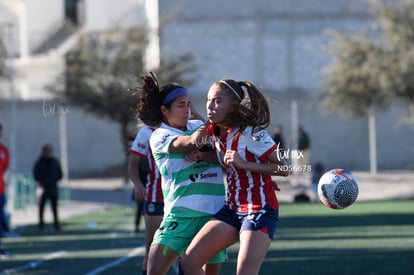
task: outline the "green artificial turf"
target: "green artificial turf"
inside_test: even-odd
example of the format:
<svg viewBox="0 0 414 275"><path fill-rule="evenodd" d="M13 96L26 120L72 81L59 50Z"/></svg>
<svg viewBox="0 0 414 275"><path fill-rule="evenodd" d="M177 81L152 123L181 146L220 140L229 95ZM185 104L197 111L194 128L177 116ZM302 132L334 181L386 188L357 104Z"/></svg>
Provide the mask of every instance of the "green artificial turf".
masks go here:
<svg viewBox="0 0 414 275"><path fill-rule="evenodd" d="M414 274L414 200L409 200L359 202L343 210L332 210L319 203L303 203L281 204L279 227L259 274L410 274ZM127 256L130 252L144 244L144 230L137 234L132 233L134 210L130 207L117 207L102 212L73 217L63 221L63 232L55 235L49 227L44 233L39 233L35 225L15 229L22 237L3 239L4 247L14 254L11 258L0 260L0 274L139 274L144 249L136 250L134 255ZM222 274L235 274L238 244L228 248L229 259L222 267ZM106 267L105 271L99 272L99 267Z"/></svg>

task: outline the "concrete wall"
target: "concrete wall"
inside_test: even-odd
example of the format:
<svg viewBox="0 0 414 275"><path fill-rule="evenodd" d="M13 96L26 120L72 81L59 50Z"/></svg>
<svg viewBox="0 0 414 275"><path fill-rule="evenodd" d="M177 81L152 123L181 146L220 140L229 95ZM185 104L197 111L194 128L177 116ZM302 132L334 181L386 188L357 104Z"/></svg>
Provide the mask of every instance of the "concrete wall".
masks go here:
<svg viewBox="0 0 414 275"><path fill-rule="evenodd" d="M317 99L309 94L304 94L297 99L299 123L303 125L311 140L310 159L310 165L320 161L327 168L342 168L354 170L369 170L368 118L356 118L335 114L328 114L319 108ZM402 106L395 106L377 115L377 148L378 170L394 169L399 170L410 170L414 169L414 128L414 124L404 124L401 119L407 114ZM273 129L279 124L283 125L283 136L286 144L291 148L292 133L291 120L291 104L290 95L283 93L273 95L266 94L270 101L272 120L267 132L273 136ZM193 93L190 97L200 114L206 116L205 106L206 98Z"/></svg>
<svg viewBox="0 0 414 275"><path fill-rule="evenodd" d="M29 52L31 52L35 49L61 27L64 21L64 0L16 0L12 1L8 0L0 0L0 24L9 23L13 23L14 26L13 31L13 45L15 54L26 57Z"/></svg>
<svg viewBox="0 0 414 275"><path fill-rule="evenodd" d="M84 10L79 12L84 15L83 28L87 31L92 31L109 29L118 26L127 27L134 26L138 24L144 24L145 15L144 0L119 0L115 1L111 0L83 0L84 4L80 7Z"/></svg>
<svg viewBox="0 0 414 275"><path fill-rule="evenodd" d="M26 5L25 12L27 16L26 18L27 26L27 34L29 37L29 44L30 52L34 50L60 28L61 28L65 20L64 13L64 0L26 0Z"/></svg>
<svg viewBox="0 0 414 275"><path fill-rule="evenodd" d="M195 74L197 81L193 89L203 91L206 84L227 76L239 79L248 79L259 84L268 89L285 91L293 87L309 91L319 88L323 78L322 67L328 63L329 59L324 50L325 42L330 38L326 34L327 29L337 29L347 31L361 30L371 23L367 8L361 0L351 0L331 1L327 0L311 1L307 0L275 1L222 1L218 0L208 1L195 0L191 1L176 1L160 1L160 21L168 23L161 26L161 51L164 56L188 52L194 55L198 69Z"/></svg>
<svg viewBox="0 0 414 275"><path fill-rule="evenodd" d="M119 131L119 127L116 123L83 111L76 107L65 103L46 98L44 100L34 101L22 101L17 103L17 119L18 129L16 134L17 138L16 145L17 161L16 165L19 172L30 172L33 164L39 155L42 145L46 143L51 143L54 147L56 156L60 157L59 115L66 115L68 165L70 176L78 176L87 174L104 172L105 170L121 164L124 159ZM3 143L10 147L11 143L10 136L11 119L10 114L10 102L6 101L0 101L0 121L3 125Z"/></svg>
<svg viewBox="0 0 414 275"><path fill-rule="evenodd" d="M65 114L67 122L68 164L71 177L103 172L121 165L124 157L120 140L119 127L116 123L85 112L74 106L61 102L55 101L49 98L43 100L18 102L17 120L18 124L17 139L17 167L19 172L29 172L40 151L41 146L45 143L53 144L57 156L60 156L59 114ZM369 170L369 165L367 118L359 118L355 119L334 114L325 114L317 106L317 101L311 96L305 94L298 99L299 120L311 138L311 164L321 162L328 168L340 167L355 170ZM393 169L414 169L414 141L411 137L414 133L414 125L408 125L401 122L401 118L405 114L402 108L395 106L389 110L381 113L377 116L378 168L382 170ZM272 96L271 105L272 121L268 130L271 135L276 124L282 124L284 128L283 135L288 145L292 137L291 120L291 103L289 95L282 93ZM3 125L3 143L10 147L10 101L0 101L0 121ZM191 98L199 112L205 116L205 97L193 92Z"/></svg>
<svg viewBox="0 0 414 275"><path fill-rule="evenodd" d="M275 0L250 1L246 0L222 1L218 0L206 1L199 0L185 1L160 1L160 22L169 22L161 26L160 37L161 55L167 57L180 53L193 53L197 70L190 75L197 80L190 89L197 104L204 114L205 95L211 83L228 76L240 80L251 80L268 95L272 108L272 122L269 133L277 123L283 124L285 139L291 139L291 99L298 101L298 120L309 133L312 140L311 162L321 161L328 167L341 167L351 169L368 170L369 166L368 126L366 117L356 119L335 114L326 115L317 104L315 96L322 86L324 77L323 70L330 60L325 47L330 38L328 31L333 29L348 32L368 30L372 21L365 1L357 0L291 0L287 1ZM411 137L414 131L413 126L399 123L399 119L406 114L403 105L394 105L388 110L379 113L377 119L378 169L414 169L414 143Z"/></svg>
<svg viewBox="0 0 414 275"><path fill-rule="evenodd" d="M167 57L189 52L194 55L197 68L192 75L196 80L190 91L200 113L205 114L205 95L211 83L225 77L251 80L259 86L271 100L272 120L269 132L278 124L283 124L285 140L291 139L291 99L298 101L298 119L309 133L312 140L311 162L321 161L328 167L341 167L360 170L369 168L367 120L363 118L355 119L332 114L326 116L315 103L314 96L323 82L323 67L330 61L324 48L329 36L325 34L327 29L337 29L345 31L355 31L367 28L371 22L367 8L362 0L262 0L258 1L240 0L213 0L209 1L193 0L163 0L159 2L160 26L160 44L162 56ZM55 72L61 69L62 61L58 58L43 64L43 59L38 59L33 67L27 66L22 72L33 84L24 92L24 87L18 87L18 93L31 100L18 103L17 162L19 171L28 172L37 157L42 143L51 142L59 156L59 123L58 114L43 115L43 102L53 105L42 86L46 79L54 79ZM103 171L121 163L123 159L118 126L112 122L84 112L75 107L57 103L62 107L69 107L67 117L69 170L73 176L95 171ZM404 113L403 106L392 106L389 110L379 113L377 120L378 158L379 169L414 169L414 157L413 126L399 123L399 119ZM118 22L131 24L142 15L143 1L84 0L83 4L87 8L85 25L88 30L102 29ZM10 145L10 115L9 88L7 83L0 89L0 121L4 127L4 142ZM116 3L117 8L112 8L111 3ZM30 4L39 2L30 0Z"/></svg>

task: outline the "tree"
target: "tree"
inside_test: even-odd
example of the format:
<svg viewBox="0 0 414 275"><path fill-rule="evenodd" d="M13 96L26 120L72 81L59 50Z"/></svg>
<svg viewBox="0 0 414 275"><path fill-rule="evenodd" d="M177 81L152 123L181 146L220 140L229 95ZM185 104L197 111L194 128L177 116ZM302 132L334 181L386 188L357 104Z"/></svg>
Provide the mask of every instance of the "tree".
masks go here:
<svg viewBox="0 0 414 275"><path fill-rule="evenodd" d="M135 133L131 132L130 125L136 122L136 106L138 102L138 87L140 83L140 76L149 73L144 70L143 57L147 43L144 30L138 27L125 30L115 29L109 31L89 33L82 36L77 46L66 55L66 70L59 82L60 83L51 89L56 93L62 95L75 105L100 116L109 118L119 124L125 158L124 174L126 183L128 179L126 166L128 159L129 145L131 139ZM185 85L190 85L191 80L185 79L184 75L192 69L192 58L188 55L183 55L167 62L161 61L160 68L154 71L159 78L160 84L173 81Z"/></svg>
<svg viewBox="0 0 414 275"><path fill-rule="evenodd" d="M357 117L364 116L368 117L369 127L370 161L370 169L371 173L376 173L377 169L376 154L375 122L375 115L376 109L382 109L389 105L390 95L384 90L380 83L387 65L387 59L382 58L387 54L381 48L366 38L361 36L348 36L337 33L336 38L330 45L329 49L332 56L332 61L326 70L327 75L325 81L322 96L322 105L324 109L330 112L337 111L341 111Z"/></svg>
<svg viewBox="0 0 414 275"><path fill-rule="evenodd" d="M3 78L8 76L7 68L6 63L8 56L8 54L5 45L1 36L0 37L0 78Z"/></svg>
<svg viewBox="0 0 414 275"><path fill-rule="evenodd" d="M386 108L393 102L402 100L414 104L414 7L414 1L404 0L391 4L385 4L378 0L372 0L370 4L373 11L374 19L379 27L379 38L375 32L372 37L368 34L352 34L334 33L334 38L328 47L332 61L326 69L326 75L322 95L322 107L329 111L342 111L357 116L367 116L369 127L370 159L370 172L375 174L377 170L376 155L375 115L376 110Z"/></svg>
<svg viewBox="0 0 414 275"><path fill-rule="evenodd" d="M410 0L402 0L385 4L378 0L372 0L374 14L384 38L383 47L389 49L390 55L388 55L393 57L391 61L392 69L387 73L390 80L388 88L392 92L396 100L402 100L414 105L414 16L414 1Z"/></svg>

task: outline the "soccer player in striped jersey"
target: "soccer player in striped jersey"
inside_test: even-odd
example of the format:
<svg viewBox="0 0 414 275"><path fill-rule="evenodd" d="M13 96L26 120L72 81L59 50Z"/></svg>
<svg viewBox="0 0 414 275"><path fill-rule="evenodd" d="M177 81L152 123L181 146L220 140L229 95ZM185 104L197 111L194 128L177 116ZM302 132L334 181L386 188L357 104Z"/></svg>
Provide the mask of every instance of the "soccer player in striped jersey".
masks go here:
<svg viewBox="0 0 414 275"><path fill-rule="evenodd" d="M150 246L152 242L154 233L160 224L164 213L163 209L164 207L163 197L161 187L161 178L150 149L149 142L151 136L156 127L145 126L140 129L135 138L130 149L130 156L128 170L131 180L134 185L134 191L135 199L139 201L144 201L144 216L146 236L146 251L142 261L142 274L145 275L147 270L147 262ZM148 171L145 179L144 176L143 171Z"/></svg>
<svg viewBox="0 0 414 275"><path fill-rule="evenodd" d="M215 83L210 87L207 98L207 115L210 123L206 127L205 133L213 142L219 160L226 170L227 190L225 206L208 222L204 226L193 240L182 257L182 266L185 274L203 274L202 263L213 255L236 242L240 242L237 264L237 274L253 275L258 273L263 262L278 224L278 213L279 205L276 195L275 185L272 181L271 175L284 176L288 175L285 162L278 159L277 146L266 130L270 122L270 111L267 100L254 84L248 81L239 82L232 79L225 79ZM197 131L194 135L199 135L202 131Z"/></svg>
<svg viewBox="0 0 414 275"><path fill-rule="evenodd" d="M213 151L197 153L197 161L190 160L185 154L200 148L190 135L204 123L200 120L189 120L191 113L191 103L186 89L176 84L167 84L160 87L154 75L150 74L142 78L142 86L140 100L138 108L141 120L148 126L159 126L153 133L150 139L150 147L161 176L161 182L164 200L164 216L160 226L155 234L149 253L148 264L148 274L166 274L173 263L179 258L198 231L224 204L224 186L222 169ZM221 264L225 259L225 250L221 250L205 261L207 274L218 274ZM214 158L215 162L205 162Z"/></svg>
<svg viewBox="0 0 414 275"><path fill-rule="evenodd" d="M2 137L3 131L2 124L0 124L0 259L10 256L10 253L4 250L3 251L1 239L6 228L3 227L3 223L5 223L5 216L6 196L6 186L5 175L8 169L10 159L9 152L6 146L2 144Z"/></svg>

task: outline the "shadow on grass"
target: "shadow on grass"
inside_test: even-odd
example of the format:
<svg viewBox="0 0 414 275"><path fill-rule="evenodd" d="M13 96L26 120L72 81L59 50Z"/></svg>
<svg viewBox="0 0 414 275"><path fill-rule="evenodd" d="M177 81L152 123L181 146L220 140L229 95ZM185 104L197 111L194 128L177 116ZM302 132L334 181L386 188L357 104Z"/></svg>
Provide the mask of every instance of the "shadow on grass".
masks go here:
<svg viewBox="0 0 414 275"><path fill-rule="evenodd" d="M363 215L358 208L351 212L327 212L328 214L315 213L311 206L293 206L285 217L281 217L279 227L277 231L278 239L273 241L261 269L260 274L368 274L413 274L414 266L414 217L412 213L391 212L379 213L376 209L385 205L381 201L376 204L369 204L370 209L364 209ZM88 215L66 220L62 227L64 231L60 234L38 233L36 225L22 228L22 238L8 239L6 244L15 255L9 260L1 262L0 272L5 269L23 265L57 251L68 251L65 256L45 262L35 268L19 274L84 274L123 257L136 247L145 244L145 232L135 234L126 228L132 224L132 216L121 207L95 216ZM125 262L111 268L101 274L137 274L142 256L137 255ZM221 274L235 274L238 244L228 250L229 260L223 265ZM413 206L412 202L401 205L402 210ZM95 228L86 228L91 221L97 224Z"/></svg>
<svg viewBox="0 0 414 275"><path fill-rule="evenodd" d="M88 230L68 230L58 234L46 233L39 234L33 231L29 234L27 234L30 229L37 229L37 226L32 228L26 228L27 232L19 238L7 239L7 246L13 254L11 258L1 262L0 274L84 274L91 271L97 267L102 266L108 263L125 256L134 248L143 246L145 243L145 232L136 234L125 230L94 229ZM44 261L45 257L57 252L65 252L62 257ZM43 262L33 268L27 265L39 261ZM22 273L16 273L12 270L22 268ZM8 273L7 270L13 271Z"/></svg>
<svg viewBox="0 0 414 275"><path fill-rule="evenodd" d="M289 217L285 217L281 218L279 226L285 228L298 228L319 227L323 227L330 226L328 227L349 226L374 226L406 225L414 225L414 213L412 214L385 214L363 215L334 216L307 216Z"/></svg>
<svg viewBox="0 0 414 275"><path fill-rule="evenodd" d="M305 213L301 212L305 206L300 205L294 215L281 217L277 233L277 238L271 244L259 274L263 275L272 274L348 274L414 274L414 211L406 211L411 213L391 213L381 214L376 211L372 214L344 214L344 212L330 212L326 215L312 215L312 210ZM222 274L235 274L238 244L228 250L229 261L222 265ZM412 207L413 202L407 202L407 207ZM382 202L378 202L379 207Z"/></svg>
<svg viewBox="0 0 414 275"><path fill-rule="evenodd" d="M63 231L59 233L55 233L51 224L46 224L44 232L39 232L37 225L32 225L16 228L16 232L21 236L17 238L8 238L4 239L4 246L13 253L13 256L1 262L0 274L7 274L3 270L21 268L25 271L23 272L11 272L15 274L83 274L109 262L125 256L133 249L144 245L145 241L145 232L133 233L131 230L133 222L133 215L124 207L118 207L96 213L83 215L63 220L61 224ZM61 251L65 254L51 260L44 261L44 258ZM26 266L39 261L43 262L34 268Z"/></svg>
<svg viewBox="0 0 414 275"><path fill-rule="evenodd" d="M386 275L393 274L413 274L414 266L412 260L414 257L414 250L404 251L394 251L385 249L381 250L357 249L337 249L327 248L325 249L302 249L280 250L271 250L267 253L266 260L263 264L260 273L262 275L285 274L313 274L317 275L324 274L382 274ZM235 262L237 255L230 253L229 257L231 261L222 266L223 274L235 274L225 272L234 272L236 263Z"/></svg>

